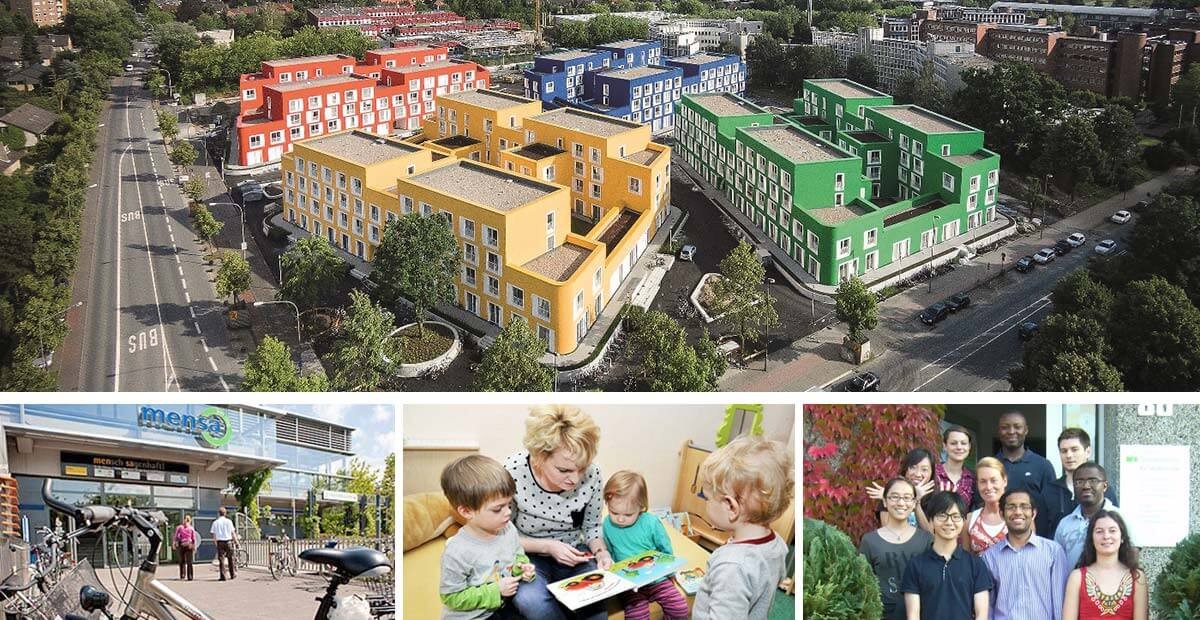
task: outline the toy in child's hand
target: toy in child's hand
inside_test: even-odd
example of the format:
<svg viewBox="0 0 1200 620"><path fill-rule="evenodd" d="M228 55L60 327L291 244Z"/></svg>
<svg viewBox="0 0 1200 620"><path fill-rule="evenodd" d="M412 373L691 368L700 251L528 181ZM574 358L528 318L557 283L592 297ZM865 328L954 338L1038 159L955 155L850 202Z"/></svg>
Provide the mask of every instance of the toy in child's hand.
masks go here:
<svg viewBox="0 0 1200 620"><path fill-rule="evenodd" d="M509 567L510 573L513 577L517 578L525 582L531 582L536 579L536 571L534 566L530 563L526 563L522 564L514 564Z"/></svg>

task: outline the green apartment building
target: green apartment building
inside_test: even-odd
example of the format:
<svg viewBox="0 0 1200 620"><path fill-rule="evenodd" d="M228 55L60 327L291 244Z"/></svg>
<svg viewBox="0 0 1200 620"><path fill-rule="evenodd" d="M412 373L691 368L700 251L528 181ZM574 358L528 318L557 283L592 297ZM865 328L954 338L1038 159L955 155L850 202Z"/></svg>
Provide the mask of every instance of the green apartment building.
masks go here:
<svg viewBox="0 0 1200 620"><path fill-rule="evenodd" d="M805 80L801 98L794 101L792 114L776 115L735 95L715 93L684 95L679 103L675 133L677 152L821 284L834 285L855 274L871 284L875 270L959 236L968 241L974 230L995 219L1000 156L984 148L984 132L914 105L894 105L891 96L844 79Z"/></svg>

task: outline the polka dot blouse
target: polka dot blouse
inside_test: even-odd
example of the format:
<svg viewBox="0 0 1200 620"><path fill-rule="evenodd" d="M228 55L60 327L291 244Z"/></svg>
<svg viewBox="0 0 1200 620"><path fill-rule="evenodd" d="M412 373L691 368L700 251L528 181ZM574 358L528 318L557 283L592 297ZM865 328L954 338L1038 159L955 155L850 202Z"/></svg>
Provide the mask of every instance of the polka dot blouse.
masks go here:
<svg viewBox="0 0 1200 620"><path fill-rule="evenodd" d="M532 538L553 539L575 546L601 538L602 494L601 472L595 463L588 466L578 486L572 491L553 493L542 488L534 478L528 451L522 450L504 460L504 466L516 481L516 494L513 501L513 522L521 535Z"/></svg>

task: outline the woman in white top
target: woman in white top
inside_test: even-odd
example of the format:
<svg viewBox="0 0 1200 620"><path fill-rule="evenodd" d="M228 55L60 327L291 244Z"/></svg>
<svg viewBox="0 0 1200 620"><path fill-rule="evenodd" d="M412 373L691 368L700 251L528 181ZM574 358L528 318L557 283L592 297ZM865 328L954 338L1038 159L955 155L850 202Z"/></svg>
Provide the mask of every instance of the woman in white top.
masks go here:
<svg viewBox="0 0 1200 620"><path fill-rule="evenodd" d="M1007 530L1000 507L999 502L1007 487L1007 475L1002 463L994 457L986 457L979 460L976 466L976 480L978 489L984 506L969 513L963 533L963 546L978 556L993 544L1007 535Z"/></svg>

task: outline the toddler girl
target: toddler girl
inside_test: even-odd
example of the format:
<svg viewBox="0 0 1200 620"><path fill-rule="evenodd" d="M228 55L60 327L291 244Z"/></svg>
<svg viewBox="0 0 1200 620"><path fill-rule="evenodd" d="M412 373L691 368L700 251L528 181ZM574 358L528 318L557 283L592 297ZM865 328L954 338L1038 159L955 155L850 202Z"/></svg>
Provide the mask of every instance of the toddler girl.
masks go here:
<svg viewBox="0 0 1200 620"><path fill-rule="evenodd" d="M603 523L603 533L607 547L615 561L624 560L636 554L653 550L673 555L673 549L664 526L658 518L646 512L648 503L645 479L637 472L619 471L610 478L604 488L603 494L609 513ZM626 620L650 620L649 605L653 600L662 607L666 620L686 620L690 617L687 600L668 577L621 595Z"/></svg>

